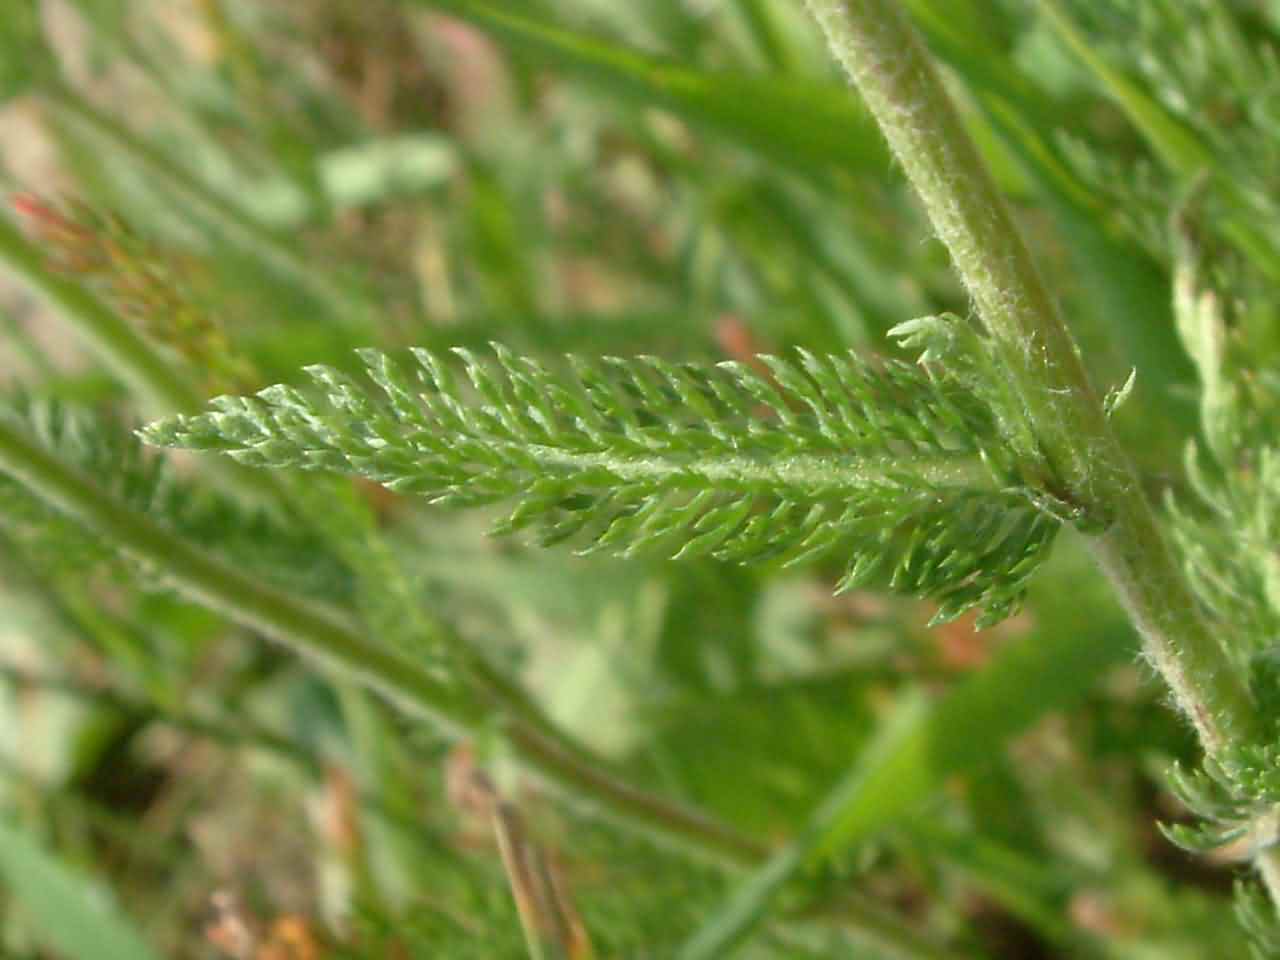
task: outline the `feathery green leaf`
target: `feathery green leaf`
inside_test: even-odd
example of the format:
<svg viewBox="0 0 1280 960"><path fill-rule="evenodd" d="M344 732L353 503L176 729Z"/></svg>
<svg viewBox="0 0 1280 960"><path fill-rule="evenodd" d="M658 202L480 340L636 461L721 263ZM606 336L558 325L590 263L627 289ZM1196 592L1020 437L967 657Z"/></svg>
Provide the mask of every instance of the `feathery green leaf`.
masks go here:
<svg viewBox="0 0 1280 960"><path fill-rule="evenodd" d="M494 347L496 363L459 349L465 378L457 379L453 363L419 349L413 374L377 350L361 354L378 392L327 367L309 367L312 389L275 385L252 397L218 397L211 413L164 419L141 432L152 445L224 452L253 467L342 470L447 506L471 507L507 500L515 504L494 532L536 528L542 544L572 540L584 554L602 549L626 555L650 551L678 558L708 555L727 561L790 564L836 552L848 558L838 591L872 580L937 600L939 623L981 605L986 625L1016 610L1027 580L1045 555L1059 524L1017 481L1005 432L985 403L954 381L894 360L874 367L852 356L759 357L759 368L729 361L714 366L671 363L657 358L585 360L570 357L571 375Z"/></svg>

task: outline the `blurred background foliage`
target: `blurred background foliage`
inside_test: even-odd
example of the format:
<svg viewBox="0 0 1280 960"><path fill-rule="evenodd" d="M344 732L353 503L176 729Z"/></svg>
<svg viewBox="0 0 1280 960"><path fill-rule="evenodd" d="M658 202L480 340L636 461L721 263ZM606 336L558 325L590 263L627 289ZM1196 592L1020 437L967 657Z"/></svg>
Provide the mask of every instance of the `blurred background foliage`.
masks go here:
<svg viewBox="0 0 1280 960"><path fill-rule="evenodd" d="M147 417L296 377L306 363L355 368L353 348L503 344L525 353L748 360L762 350L891 352L884 331L907 318L967 307L942 250L798 4L751 0L532 0L518 5L466 0L9 0L0 14L0 151L9 209L0 224L0 368L4 413L123 501L264 581L351 610L371 635L449 673L451 644L477 652L620 778L700 808L765 845L796 835L834 786L837 817L811 823L823 842L737 917L739 875L551 794L511 762L498 718L489 734L462 746L172 594L162 572L127 561L5 480L0 495L0 934L6 955L38 957L667 957L707 925L738 924L742 956L1243 957L1228 903L1233 864L1197 862L1168 845L1152 824L1183 818L1162 783L1168 761L1195 755L1189 734L1166 708L1123 619L1074 541L1065 538L1020 616L982 634L965 621L928 632L929 606L866 592L830 597L838 566L781 571L714 564L591 559L485 538L486 517L450 515L359 482L248 475L201 459L162 463L137 449L129 431ZM982 150L1012 202L1101 386L1140 375L1116 422L1154 491L1180 488L1180 458L1198 423L1194 368L1180 348L1171 311L1172 214L1193 225L1229 298L1232 350L1265 370L1276 354L1277 201L1279 5L1185 0L1053 3L907 0ZM523 932L502 850L514 843L540 863L559 933ZM146 342L168 375L132 369L117 347L122 335Z"/></svg>

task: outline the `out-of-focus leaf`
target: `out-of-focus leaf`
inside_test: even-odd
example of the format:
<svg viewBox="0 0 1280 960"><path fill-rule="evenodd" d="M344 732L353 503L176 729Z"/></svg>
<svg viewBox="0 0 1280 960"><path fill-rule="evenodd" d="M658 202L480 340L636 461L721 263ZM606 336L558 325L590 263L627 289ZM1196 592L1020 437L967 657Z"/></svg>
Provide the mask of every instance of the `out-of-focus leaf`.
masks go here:
<svg viewBox="0 0 1280 960"><path fill-rule="evenodd" d="M327 310L330 319L347 324L355 323L370 306L343 285L302 256L285 235L275 233L206 183L203 179L65 85L54 85L46 93L61 126L60 133L65 145L82 152L97 150L135 169L174 198L205 231L226 244L239 247L279 283L288 285Z"/></svg>
<svg viewBox="0 0 1280 960"><path fill-rule="evenodd" d="M0 878L10 894L23 908L41 942L61 955L76 960L151 960L156 957L133 926L100 886L90 878L56 859L21 829L10 822L0 820Z"/></svg>
<svg viewBox="0 0 1280 960"><path fill-rule="evenodd" d="M909 738L926 714L925 701L910 695L894 711L856 765L819 806L797 837L750 877L721 909L712 915L685 945L680 954L681 960L709 960L727 955L765 917L774 898L781 888L799 872L826 838L841 814L847 794L899 751L904 738ZM923 953L912 953L908 956L928 956Z"/></svg>
<svg viewBox="0 0 1280 960"><path fill-rule="evenodd" d="M1072 956L1080 956L1087 948L1082 941L1081 931L1073 928L1066 918L1067 902L1072 891L1070 875L1050 867L977 831L965 832L943 828L924 817L908 828L912 836L931 857L936 857L962 873L994 899Z"/></svg>
<svg viewBox="0 0 1280 960"><path fill-rule="evenodd" d="M401 201L445 184L456 171L457 159L449 140L433 134L412 134L373 140L333 150L320 155L316 160L315 175L328 205L336 212L381 205L390 201ZM277 228L296 228L319 215L314 198L293 179L281 177L262 183L245 184L244 208L252 211L258 219Z"/></svg>
<svg viewBox="0 0 1280 960"><path fill-rule="evenodd" d="M525 18L500 5L470 0L413 0L420 5L435 6L467 20L505 39L518 52L588 78L596 87L640 103L664 107L697 126L704 127L785 164L810 171L836 168L882 174L888 167L887 154L876 129L850 92L834 84L808 82L787 77L705 71L666 61L621 46Z"/></svg>
<svg viewBox="0 0 1280 960"><path fill-rule="evenodd" d="M41 29L39 10L36 0L8 0L0 17L0 103L20 94L45 77L52 66L52 59Z"/></svg>
<svg viewBox="0 0 1280 960"><path fill-rule="evenodd" d="M1134 657L1135 641L1131 629L1117 613L1102 613L1101 600L1089 603L1086 590L1072 590L1070 596L1046 591L1032 607L1043 625L1030 635L1004 648L989 666L960 685L920 719L915 729L899 742L898 750L873 767L858 764L865 774L845 797L846 802L819 850L819 857L827 858L912 813L937 792L948 778L980 769L996 748L1049 711L1067 708L1079 700L1105 670ZM1057 586L1089 575L1078 568L1058 571Z"/></svg>
<svg viewBox="0 0 1280 960"><path fill-rule="evenodd" d="M1105 91L1122 109L1169 168L1189 177L1212 165L1213 154L1192 132L1181 124L1135 83L1097 52L1084 34L1056 2L1045 0L1039 5L1059 37L1097 79Z"/></svg>
<svg viewBox="0 0 1280 960"><path fill-rule="evenodd" d="M690 957L718 957L763 917L776 893L806 865L831 856L910 816L938 792L948 778L978 770L990 760L993 750L1046 712L1067 707L1080 698L1105 669L1133 655L1132 632L1118 616L1099 620L1094 606L1077 596L1043 595L1037 609L1046 626L1003 650L985 670L966 681L935 706L900 710L816 809L797 839L754 875L688 946ZM1070 570L1061 570L1060 576L1071 578Z"/></svg>
<svg viewBox="0 0 1280 960"><path fill-rule="evenodd" d="M1103 90L1124 112L1165 166L1184 181L1215 172L1221 165L1212 149L1121 70L1114 67L1102 56L1056 0L1042 0L1040 7L1061 40L1094 76ZM1256 217L1236 183L1228 177L1216 176L1216 184L1236 213L1224 222L1222 229L1271 280L1280 280L1280 254L1272 237L1253 222Z"/></svg>

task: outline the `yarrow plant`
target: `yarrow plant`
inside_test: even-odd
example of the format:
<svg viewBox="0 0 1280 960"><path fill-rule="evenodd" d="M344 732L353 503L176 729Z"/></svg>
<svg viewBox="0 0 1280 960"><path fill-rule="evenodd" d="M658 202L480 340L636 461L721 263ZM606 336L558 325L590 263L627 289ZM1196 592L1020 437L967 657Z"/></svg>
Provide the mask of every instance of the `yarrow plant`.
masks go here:
<svg viewBox="0 0 1280 960"><path fill-rule="evenodd" d="M390 33L325 1L308 15L211 3L191 29L210 41L219 71L202 73L110 14L83 5L104 59L141 67L196 158L147 138L66 78L32 2L5 22L27 66L4 77L37 103L88 200L17 199L18 223L0 222L0 263L142 403L146 425L108 389L65 385L24 321L13 324L31 382L0 405L0 546L64 652L0 664L8 681L71 697L125 731L83 760L84 780L41 786L15 757L13 780L70 802L47 831L16 815L0 822L0 876L16 906L15 939L71 955L195 955L185 905L146 944L124 910L104 910L60 834L80 816L161 810L168 786L112 792L92 779L156 728L211 745L230 761L266 752L290 769L277 783L327 811L299 856L317 866L315 889L291 890L269 844L219 867L208 850L194 855L198 891L217 914L194 938L229 957L273 956L288 943L311 956L849 956L1020 956L1020 942L1049 955L1273 956L1280 952L1280 683L1274 308L1267 297L1280 257L1266 172L1242 158L1277 142L1270 109L1280 17L1210 3L975 5L913 0L810 0L793 11L750 0L700 21L676 6L624 12L564 0L519 13L481 0L385 4ZM651 314L603 319L593 305L657 296L662 312L716 311L782 349L723 357L685 323L664 330ZM350 250L351 270L317 270L280 231L302 222L320 257L360 220L385 249ZM244 774L202 814L232 826L239 808L280 826L270 791ZM384 54L443 104L425 118L377 79ZM419 277L420 314L389 312L384 259ZM78 857L94 866L140 838L103 829ZM1145 43L1142 60L1098 41L1130 17ZM634 109L622 136L586 97L592 89ZM137 770L181 787L206 775L151 758ZM1236 863L1235 926L1209 873ZM267 146L244 158L222 144L233 124ZM280 311L280 330L234 322L268 301ZM270 385L205 401L199 383ZM281 125L296 101L316 108L306 132ZM311 80L271 69L289 57L313 58ZM539 94L545 67L568 78L558 97ZM304 658L306 670L255 643L261 636ZM847 91L824 75L829 54L853 84ZM90 658L107 682L76 674L74 657ZM137 206L136 226L94 207ZM1079 102L1079 129L1054 120ZM429 121L437 140L401 132Z"/></svg>
<svg viewBox="0 0 1280 960"><path fill-rule="evenodd" d="M894 587L938 600L934 623L948 622L974 606L985 607L979 626L996 622L1014 611L1061 521L1048 508L1049 493L1023 486L999 422L989 407L959 386L893 360L874 371L854 357L758 357L761 371L733 361L710 367L670 364L656 357L592 362L572 358L561 375L495 345L493 363L460 349L469 395L464 395L447 360L417 350L414 377L380 351L364 351L365 371L382 396L329 368L310 368L313 391L274 386L250 398L220 398L213 413L164 420L141 432L150 444L227 453L248 466L346 471L444 506L475 506L512 499L516 505L493 529L502 534L533 527L542 546L577 540L580 551L663 552L677 559L709 555L728 562L791 565L832 553L846 566L834 589L845 592L881 573Z"/></svg>

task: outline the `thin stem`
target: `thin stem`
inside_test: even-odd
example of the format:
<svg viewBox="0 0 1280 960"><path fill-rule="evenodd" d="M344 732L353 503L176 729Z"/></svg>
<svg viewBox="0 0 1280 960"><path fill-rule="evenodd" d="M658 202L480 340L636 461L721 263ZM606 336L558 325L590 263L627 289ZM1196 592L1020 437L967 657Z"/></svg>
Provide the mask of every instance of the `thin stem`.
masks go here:
<svg viewBox="0 0 1280 960"><path fill-rule="evenodd" d="M923 485L971 490L994 489L991 471L976 455L909 455L847 454L831 455L797 454L767 457L734 454L708 455L683 453L657 453L648 456L590 452L533 444L512 447L547 467L584 473L602 467L620 482L669 481L675 477L696 476L718 489L770 489L802 497L827 497L872 492L902 483L904 475Z"/></svg>
<svg viewBox="0 0 1280 960"><path fill-rule="evenodd" d="M850 73L921 199L985 325L1003 349L1004 360L1057 478L1071 491L1088 490L1099 471L1073 439L1079 434L1094 435L1105 430L1102 413L1075 347L998 190L985 169L904 13L889 0L806 0L809 8L824 30L833 52ZM1062 402L1071 395L1092 402Z"/></svg>
<svg viewBox="0 0 1280 960"><path fill-rule="evenodd" d="M427 718L445 732L457 736L478 734L491 720L485 708L434 677L420 663L368 640L351 621L337 611L292 597L220 563L147 518L106 497L88 482L0 419L0 468L52 506L79 520L126 553L164 575L173 586L190 599L272 639L325 668L360 683L413 714ZM518 756L550 785L585 800L621 824L642 829L703 858L739 865L757 862L768 852L766 847L695 811L623 784L529 724L514 720L506 733Z"/></svg>
<svg viewBox="0 0 1280 960"><path fill-rule="evenodd" d="M857 86L923 203L986 327L998 345L1016 395L1042 449L1048 472L1036 479L1057 495L1081 506L1104 532L1090 538L1096 556L1141 636L1147 656L1168 682L1178 705L1194 725L1207 752L1218 757L1255 734L1258 723L1245 683L1203 620L1183 574L1139 486L1128 457L1116 441L1072 339L1001 196L968 137L919 40L901 9L891 0L806 0L807 7L824 31L832 51Z"/></svg>

